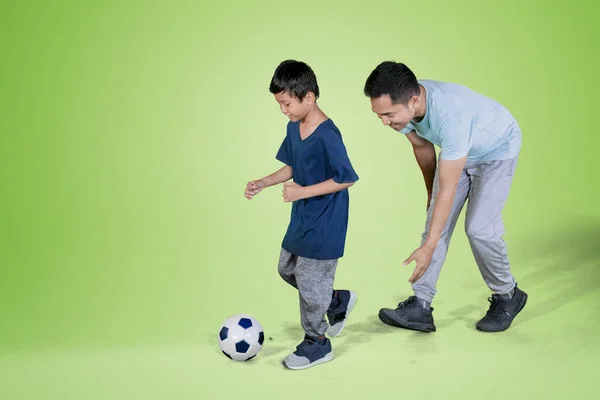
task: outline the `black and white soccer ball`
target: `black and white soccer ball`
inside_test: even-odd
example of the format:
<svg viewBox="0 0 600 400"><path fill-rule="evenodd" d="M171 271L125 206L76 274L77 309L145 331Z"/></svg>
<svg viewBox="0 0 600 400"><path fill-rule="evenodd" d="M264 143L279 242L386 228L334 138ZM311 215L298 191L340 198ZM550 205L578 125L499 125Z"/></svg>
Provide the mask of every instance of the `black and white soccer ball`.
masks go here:
<svg viewBox="0 0 600 400"><path fill-rule="evenodd" d="M259 322L250 315L242 314L238 314L229 318L223 323L219 332L219 345L223 353L229 358L235 361L247 361L255 357L261 349L264 341L264 332L262 327Z"/></svg>

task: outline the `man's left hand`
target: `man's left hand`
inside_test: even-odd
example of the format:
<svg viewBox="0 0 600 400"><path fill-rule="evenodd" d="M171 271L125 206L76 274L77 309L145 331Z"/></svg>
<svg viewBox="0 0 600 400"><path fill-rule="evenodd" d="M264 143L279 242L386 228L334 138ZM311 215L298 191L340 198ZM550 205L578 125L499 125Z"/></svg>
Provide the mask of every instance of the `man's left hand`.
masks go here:
<svg viewBox="0 0 600 400"><path fill-rule="evenodd" d="M403 264L405 266L411 263L412 261L416 261L416 267L409 281L412 284L419 280L423 276L430 264L432 259L435 247L424 245L414 251L410 256Z"/></svg>

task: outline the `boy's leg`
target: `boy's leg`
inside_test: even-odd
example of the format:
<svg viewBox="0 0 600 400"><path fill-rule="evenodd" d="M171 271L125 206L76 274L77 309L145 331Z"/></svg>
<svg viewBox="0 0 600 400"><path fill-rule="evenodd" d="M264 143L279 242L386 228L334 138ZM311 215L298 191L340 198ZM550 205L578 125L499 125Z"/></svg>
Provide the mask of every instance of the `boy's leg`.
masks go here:
<svg viewBox="0 0 600 400"><path fill-rule="evenodd" d="M496 161L468 168L472 181L472 187L466 214L465 229L477 264L484 280L494 294L490 300L491 306L486 317L477 324L478 329L486 331L498 331L507 329L516 315L524 306L527 300L527 294L516 288L515 280L511 272L507 246L503 239L504 227L501 213L508 196L517 162L517 157L509 160Z"/></svg>
<svg viewBox="0 0 600 400"><path fill-rule="evenodd" d="M343 331L349 315L354 308L357 302L357 295L354 291L348 290L334 290L332 297L332 301L327 312L327 317L329 322L329 326L326 333L331 337L338 336Z"/></svg>
<svg viewBox="0 0 600 400"><path fill-rule="evenodd" d="M326 333L331 337L339 335L343 329L349 314L354 307L357 301L357 296L355 292L347 290L333 290L332 292L330 305L328 309L327 314L329 321L329 326ZM298 257L283 249L281 249L278 267L278 272L283 279L293 287L298 288L296 280L295 273Z"/></svg>
<svg viewBox="0 0 600 400"><path fill-rule="evenodd" d="M278 267L278 271L280 275L287 283L296 288L298 287L296 282L295 271L298 257L292 254L286 250L282 248L280 252Z"/></svg>
<svg viewBox="0 0 600 400"><path fill-rule="evenodd" d="M301 321L302 326L305 332L305 340L298 346L296 351L285 358L283 362L285 366L291 369L303 369L329 361L333 358L330 341L324 336L328 327L325 316L331 302L335 272L338 260L317 260L298 257L295 274L299 292Z"/></svg>
<svg viewBox="0 0 600 400"><path fill-rule="evenodd" d="M299 291L301 319L302 325L307 335L314 337L320 337L324 335L328 327L325 316L331 302L333 289L334 278L338 260L318 260L299 257L296 271L296 275Z"/></svg>
<svg viewBox="0 0 600 400"><path fill-rule="evenodd" d="M470 187L470 177L463 171L459 180L453 205L445 227L434 253L430 265L425 273L417 282L412 285L415 295L400 303L396 309L384 308L380 310L379 317L382 322L392 326L429 332L436 330L433 320L431 303L436 293L436 284L448 251L450 240L460 213L468 195ZM421 244L425 242L428 236L436 197L439 190L439 180L438 171L436 171L433 188L432 201L427 212L427 218Z"/></svg>

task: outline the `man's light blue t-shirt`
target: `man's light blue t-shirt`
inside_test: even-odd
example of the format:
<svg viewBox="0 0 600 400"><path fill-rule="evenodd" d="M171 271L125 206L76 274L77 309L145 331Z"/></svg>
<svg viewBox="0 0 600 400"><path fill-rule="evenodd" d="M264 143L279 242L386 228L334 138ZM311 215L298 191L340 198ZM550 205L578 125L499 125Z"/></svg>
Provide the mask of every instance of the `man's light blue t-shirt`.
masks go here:
<svg viewBox="0 0 600 400"><path fill-rule="evenodd" d="M514 158L518 155L521 147L521 130L516 120L506 108L497 102L459 84L449 83L430 80L420 80L419 82L426 90L426 98L427 106L426 113L422 121L409 123L400 133L407 134L413 130L420 136L442 149L440 157L445 160L455 160L467 156L467 163L477 163Z"/></svg>

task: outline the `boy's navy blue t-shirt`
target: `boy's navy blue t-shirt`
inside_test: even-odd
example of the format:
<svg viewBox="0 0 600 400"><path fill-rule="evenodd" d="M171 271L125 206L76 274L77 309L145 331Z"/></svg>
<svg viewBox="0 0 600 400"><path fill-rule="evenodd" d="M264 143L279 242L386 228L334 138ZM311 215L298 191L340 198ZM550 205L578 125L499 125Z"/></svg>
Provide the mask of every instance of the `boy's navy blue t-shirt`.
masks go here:
<svg viewBox="0 0 600 400"><path fill-rule="evenodd" d="M297 256L315 259L335 259L343 256L348 223L349 203L348 188L334 193L300 200L293 202L290 222L282 244L284 249ZM292 167L294 181L301 186L309 186L332 179L338 183L356 182L359 178L351 164L340 132L330 118L319 125L313 133L302 141L300 134L300 121L288 123L286 136L276 156L278 160Z"/></svg>

